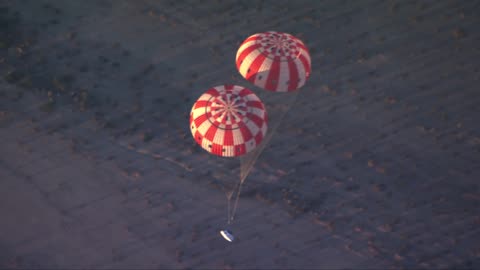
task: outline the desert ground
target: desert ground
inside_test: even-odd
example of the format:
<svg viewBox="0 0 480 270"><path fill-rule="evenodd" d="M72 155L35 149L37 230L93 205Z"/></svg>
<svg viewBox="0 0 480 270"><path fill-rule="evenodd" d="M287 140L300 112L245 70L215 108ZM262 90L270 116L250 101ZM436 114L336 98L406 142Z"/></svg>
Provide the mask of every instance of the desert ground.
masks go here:
<svg viewBox="0 0 480 270"><path fill-rule="evenodd" d="M480 23L480 1L340 0L318 1L262 1L24 0L1 0L0 13L0 269L420 269L480 269ZM208 88L226 83L242 85L263 96L272 109L274 100L242 78L235 66L235 54L242 41L254 33L272 30L289 33L301 38L311 51L312 73L305 86L299 90L288 112L279 121L278 128L255 162L242 190L235 222L230 226L237 239L230 244L218 234L226 226L227 198L224 192L238 179L240 160L213 156L196 145L190 133L188 121L192 104ZM275 119L274 109L268 112Z"/></svg>

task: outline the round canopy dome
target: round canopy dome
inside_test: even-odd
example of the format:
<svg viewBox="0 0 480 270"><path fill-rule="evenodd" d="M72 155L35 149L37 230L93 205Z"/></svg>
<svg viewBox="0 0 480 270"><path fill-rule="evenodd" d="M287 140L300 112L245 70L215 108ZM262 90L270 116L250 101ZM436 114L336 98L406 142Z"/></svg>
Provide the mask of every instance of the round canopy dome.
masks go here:
<svg viewBox="0 0 480 270"><path fill-rule="evenodd" d="M270 31L271 32L258 33L249 37L241 44L236 56L236 65L238 70L243 77L255 85L263 89L278 92L286 92L296 90L303 86L310 75L311 69L311 59L307 48L301 40L289 34L285 33Z"/></svg>
<svg viewBox="0 0 480 270"><path fill-rule="evenodd" d="M261 143L267 131L267 116L264 104L261 101L252 91L243 87L234 85L222 85L211 88L201 96L195 103L192 108L190 116L190 126L192 134L195 140L202 148L211 153L219 156L232 157L244 155L252 150Z"/></svg>

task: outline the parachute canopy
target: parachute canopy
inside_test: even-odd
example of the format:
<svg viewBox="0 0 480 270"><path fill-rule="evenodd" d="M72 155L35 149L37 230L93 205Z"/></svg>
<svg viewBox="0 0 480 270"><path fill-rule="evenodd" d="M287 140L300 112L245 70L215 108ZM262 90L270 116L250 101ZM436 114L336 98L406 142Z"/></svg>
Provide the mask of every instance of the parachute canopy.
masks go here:
<svg viewBox="0 0 480 270"><path fill-rule="evenodd" d="M219 156L228 157L234 157L243 155L251 151L261 143L267 131L267 115L264 104L253 92L246 88L234 85L222 85L211 88L201 96L195 103L192 108L190 116L190 126L192 134L195 140L202 148L211 153Z"/></svg>
<svg viewBox="0 0 480 270"><path fill-rule="evenodd" d="M296 90L303 86L310 75L311 69L311 59L307 48L301 40L289 34L278 32L270 31L255 34L247 38L240 46L236 55L236 65L239 72L244 78L260 88L276 92L287 92Z"/></svg>

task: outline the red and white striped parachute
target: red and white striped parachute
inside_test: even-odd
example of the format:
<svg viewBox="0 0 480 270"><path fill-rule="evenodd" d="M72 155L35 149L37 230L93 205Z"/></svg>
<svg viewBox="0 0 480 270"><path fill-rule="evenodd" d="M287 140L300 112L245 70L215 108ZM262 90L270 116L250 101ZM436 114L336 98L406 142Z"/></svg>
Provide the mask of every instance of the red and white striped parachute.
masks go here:
<svg viewBox="0 0 480 270"><path fill-rule="evenodd" d="M264 104L261 101L252 91L243 87L234 85L221 85L210 89L202 95L195 103L192 108L190 116L190 126L192 134L195 140L202 148L211 153L219 156L230 157L240 156L249 152L261 143L267 131L267 116Z"/></svg>
<svg viewBox="0 0 480 270"><path fill-rule="evenodd" d="M238 70L243 77L255 85L263 89L278 92L286 92L296 90L303 86L310 75L311 71L311 59L307 48L301 40L289 34L285 33L270 31L271 32L257 33L247 38L240 46L236 55L236 65Z"/></svg>

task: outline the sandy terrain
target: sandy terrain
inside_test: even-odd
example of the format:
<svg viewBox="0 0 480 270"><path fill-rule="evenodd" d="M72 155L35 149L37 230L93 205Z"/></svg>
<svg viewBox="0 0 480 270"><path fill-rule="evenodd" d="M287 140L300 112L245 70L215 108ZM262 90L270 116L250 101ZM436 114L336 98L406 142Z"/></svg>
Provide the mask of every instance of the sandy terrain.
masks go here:
<svg viewBox="0 0 480 270"><path fill-rule="evenodd" d="M480 86L480 1L147 1L103 0L93 1L9 0L0 2L0 256L0 268L115 269L179 268L208 269L331 269L480 268ZM222 239L217 231L225 227L227 206L225 190L238 180L240 160L218 158L205 152L191 138L187 118L194 100L210 87L228 82L249 87L265 100L274 121L277 99L241 79L233 63L238 45L251 34L270 30L288 32L303 39L311 51L313 72L246 179L233 229L237 239L233 244Z"/></svg>

